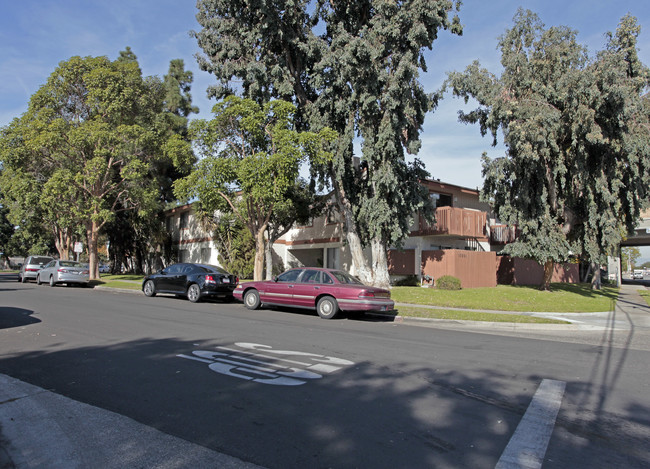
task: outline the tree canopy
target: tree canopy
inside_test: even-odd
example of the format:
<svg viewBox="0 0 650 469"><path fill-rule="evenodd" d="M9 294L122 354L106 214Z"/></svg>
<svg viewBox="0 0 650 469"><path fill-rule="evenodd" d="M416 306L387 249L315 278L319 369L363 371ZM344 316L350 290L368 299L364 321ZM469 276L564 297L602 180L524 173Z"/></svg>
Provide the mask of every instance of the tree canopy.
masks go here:
<svg viewBox="0 0 650 469"><path fill-rule="evenodd" d="M232 212L243 225L247 227L255 240L256 252L253 277L257 280L262 280L265 242L265 235L274 215L282 207L291 202L292 191L298 183L300 163L310 160L317 164L323 164L330 156L326 148L336 135L332 130L324 129L318 133L296 130L293 123L294 106L288 102L276 100L260 105L251 100L230 96L213 107L214 118L210 121L196 120L191 123L190 130L197 151L201 157L190 175L175 182L174 186L177 196L182 199L197 198L197 211L201 217L212 216L217 212Z"/></svg>
<svg viewBox="0 0 650 469"><path fill-rule="evenodd" d="M5 198L27 211L30 205L39 209L46 222L51 222L54 229L70 233L83 228L86 237L92 278L97 276L97 241L100 229L121 210L136 210L148 214L156 209L160 196L161 181L155 169L160 165L172 164L177 167L189 167L194 160L190 145L170 129L163 111L163 84L155 77L143 78L134 55L128 50L114 62L105 57L74 57L60 63L44 85L31 97L28 111L2 130L0 137L0 159L3 163L2 185ZM67 253L63 247L60 254L64 259Z"/></svg>
<svg viewBox="0 0 650 469"><path fill-rule="evenodd" d="M197 18L203 29L194 34L205 55L199 57L199 67L215 75L219 82L208 91L212 96L221 97L238 92L260 103L275 98L293 101L298 107L296 123L301 128L317 131L325 127L333 128L339 135L332 148L334 159L326 164L312 166L312 177L332 187L342 219L356 274L369 283L388 285L386 249L389 244L399 245L408 236L411 216L420 209L426 216L432 212L428 196L419 183L427 174L419 161L406 162L406 153L417 153L420 145L419 137L425 113L435 108L438 96L427 95L419 82L419 72L428 70L423 55L425 47L430 49L440 30L448 29L455 33L461 33L459 19L449 14L461 3L447 0L401 2L374 0L333 2L301 0L297 1L199 0ZM361 138L363 166L355 162L353 147L356 138ZM367 265L362 249L366 244L373 247L373 266Z"/></svg>
<svg viewBox="0 0 650 469"><path fill-rule="evenodd" d="M456 95L465 99L474 98L480 106L471 112L459 112L461 122L479 124L482 135L491 132L495 145L500 131L506 147L505 156L491 160L484 156L483 165L484 185L481 197L493 204L499 218L508 224L517 225L521 233L518 241L506 248L506 252L535 259L546 266L543 288L548 288L554 263L566 261L573 254L598 265L603 263L606 255L614 253L625 233L633 229L639 218L641 209L647 204L650 179L650 117L647 94L650 76L648 68L639 61L636 51L639 28L634 17L627 16L622 19L615 34L609 34L605 49L591 59L585 47L577 43L576 32L565 26L546 28L534 13L520 9L515 16L513 25L499 40L503 72L497 76L482 68L476 61L464 71L449 74L448 83Z"/></svg>

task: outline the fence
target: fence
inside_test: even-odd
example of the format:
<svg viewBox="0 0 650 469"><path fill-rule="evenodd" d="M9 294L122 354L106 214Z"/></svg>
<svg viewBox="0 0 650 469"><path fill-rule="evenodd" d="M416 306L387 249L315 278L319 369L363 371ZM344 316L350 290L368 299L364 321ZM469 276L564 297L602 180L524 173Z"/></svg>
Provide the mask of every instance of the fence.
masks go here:
<svg viewBox="0 0 650 469"><path fill-rule="evenodd" d="M492 252L483 252L456 250L437 250L433 251L422 251L422 274L430 276L435 280L444 275L451 275L460 279L462 288L493 287L497 286L496 265L496 253Z"/></svg>

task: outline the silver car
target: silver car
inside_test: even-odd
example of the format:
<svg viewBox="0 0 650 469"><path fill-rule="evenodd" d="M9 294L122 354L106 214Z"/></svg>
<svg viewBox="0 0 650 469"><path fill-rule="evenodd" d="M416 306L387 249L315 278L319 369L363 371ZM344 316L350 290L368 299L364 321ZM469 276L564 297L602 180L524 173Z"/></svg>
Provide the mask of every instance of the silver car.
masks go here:
<svg viewBox="0 0 650 469"><path fill-rule="evenodd" d="M58 260L52 260L39 272L36 278L36 283L39 284L46 282L52 287L59 283L64 283L69 285L74 284L79 284L83 286L87 285L89 281L89 270L88 265L76 261Z"/></svg>
<svg viewBox="0 0 650 469"><path fill-rule="evenodd" d="M25 260L23 264L20 268L19 277L19 281L23 283L30 279L35 280L39 272L43 267L45 265L54 259L48 256L28 256Z"/></svg>

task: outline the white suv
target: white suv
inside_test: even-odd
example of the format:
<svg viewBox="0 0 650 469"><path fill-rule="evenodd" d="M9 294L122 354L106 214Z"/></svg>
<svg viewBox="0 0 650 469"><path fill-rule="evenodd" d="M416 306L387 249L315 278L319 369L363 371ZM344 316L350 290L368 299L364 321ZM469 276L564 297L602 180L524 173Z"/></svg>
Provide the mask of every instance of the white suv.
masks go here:
<svg viewBox="0 0 650 469"><path fill-rule="evenodd" d="M19 276L19 281L23 283L30 279L35 280L37 276L39 271L43 268L43 266L53 260L53 258L48 256L28 256L25 260L23 264L20 269Z"/></svg>

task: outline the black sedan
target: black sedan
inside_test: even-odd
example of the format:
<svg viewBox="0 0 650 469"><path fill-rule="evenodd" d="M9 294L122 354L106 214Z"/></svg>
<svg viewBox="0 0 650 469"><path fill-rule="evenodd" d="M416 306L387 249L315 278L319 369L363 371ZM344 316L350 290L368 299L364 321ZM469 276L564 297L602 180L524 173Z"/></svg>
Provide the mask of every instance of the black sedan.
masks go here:
<svg viewBox="0 0 650 469"><path fill-rule="evenodd" d="M185 296L192 302L196 302L205 297L220 298L230 302L233 298L233 291L238 283L238 278L217 266L204 264L184 263L177 263L169 266L156 273L143 278L142 290L146 296L152 297L159 293L166 293Z"/></svg>

